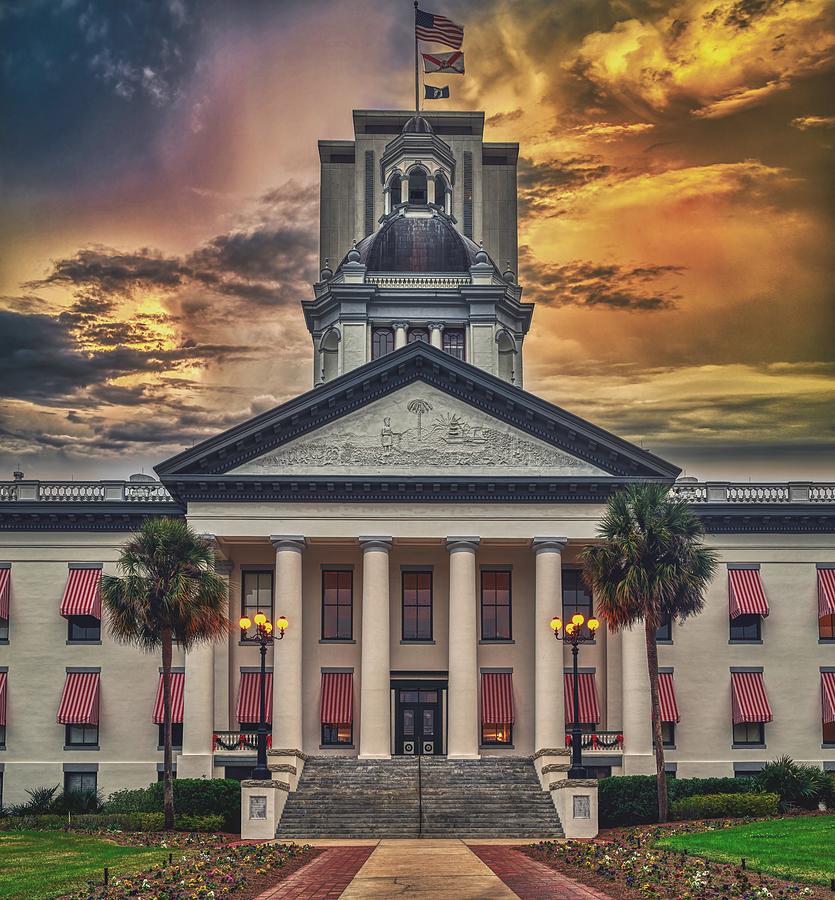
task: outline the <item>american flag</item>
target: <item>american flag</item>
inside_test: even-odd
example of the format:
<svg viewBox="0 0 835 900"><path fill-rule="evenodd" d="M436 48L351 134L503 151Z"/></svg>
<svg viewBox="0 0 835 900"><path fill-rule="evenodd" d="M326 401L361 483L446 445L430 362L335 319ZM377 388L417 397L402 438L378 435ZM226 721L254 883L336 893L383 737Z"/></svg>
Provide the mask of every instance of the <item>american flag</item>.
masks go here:
<svg viewBox="0 0 835 900"><path fill-rule="evenodd" d="M416 38L420 40L437 42L457 50L462 46L464 32L463 27L456 24L444 16L435 15L416 8L415 26L416 30Z"/></svg>

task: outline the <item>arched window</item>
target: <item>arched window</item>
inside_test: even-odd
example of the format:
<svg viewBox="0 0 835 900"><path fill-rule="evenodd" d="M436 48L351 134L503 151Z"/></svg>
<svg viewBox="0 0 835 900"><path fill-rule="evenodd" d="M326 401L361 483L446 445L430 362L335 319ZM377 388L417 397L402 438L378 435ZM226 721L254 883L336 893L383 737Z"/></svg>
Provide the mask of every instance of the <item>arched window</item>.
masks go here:
<svg viewBox="0 0 835 900"><path fill-rule="evenodd" d="M445 210L447 210L446 197L448 189L447 181L443 173L439 172L435 175L435 204Z"/></svg>
<svg viewBox="0 0 835 900"><path fill-rule="evenodd" d="M340 337L339 332L335 329L331 329L323 336L320 345L321 379L324 383L336 377L338 373L338 345Z"/></svg>
<svg viewBox="0 0 835 900"><path fill-rule="evenodd" d="M442 347L444 351L456 358L463 361L465 359L464 340L464 334L463 330L455 329L445 329L442 338Z"/></svg>
<svg viewBox="0 0 835 900"><path fill-rule="evenodd" d="M427 176L425 171L421 168L413 168L409 174L409 203L415 205L425 205L427 202Z"/></svg>
<svg viewBox="0 0 835 900"><path fill-rule="evenodd" d="M372 359L376 359L386 355L392 352L394 348L394 334L392 329L388 328L377 328L372 331Z"/></svg>
<svg viewBox="0 0 835 900"><path fill-rule="evenodd" d="M390 209L403 202L402 199L402 182L401 177L398 173L394 173L391 177L388 184L390 200Z"/></svg>
<svg viewBox="0 0 835 900"><path fill-rule="evenodd" d="M516 350L514 342L510 334L505 331L501 331L496 338L498 346L498 376L509 383L515 383L515 360Z"/></svg>
<svg viewBox="0 0 835 900"><path fill-rule="evenodd" d="M417 328L410 328L408 334L408 343L423 342L429 342L429 335L427 329Z"/></svg>

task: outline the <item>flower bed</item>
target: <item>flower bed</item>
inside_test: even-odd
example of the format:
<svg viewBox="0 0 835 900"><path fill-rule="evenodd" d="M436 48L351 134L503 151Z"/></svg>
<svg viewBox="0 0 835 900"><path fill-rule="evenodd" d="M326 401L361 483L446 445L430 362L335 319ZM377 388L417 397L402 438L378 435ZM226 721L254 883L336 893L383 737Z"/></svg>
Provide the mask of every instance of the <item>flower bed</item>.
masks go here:
<svg viewBox="0 0 835 900"><path fill-rule="evenodd" d="M646 828L621 830L616 840L607 839L588 842L569 841L564 843L543 842L524 849L532 858L551 866L581 882L592 885L615 898L676 898L682 900L722 900L729 897L744 900L761 900L765 898L830 898L831 893L815 886L787 882L777 878L742 869L738 866L709 862L697 857L655 847L653 842L670 828ZM734 823L719 822L672 826L675 832L702 830L740 824L737 819Z"/></svg>
<svg viewBox="0 0 835 900"><path fill-rule="evenodd" d="M157 846L172 853L172 863L146 871L125 876L111 875L109 884L89 882L87 888L66 895L67 900L120 900L125 897L140 900L190 900L198 898L249 900L287 876L314 858L320 852L310 847L287 844L244 844L230 845L214 839L192 836L172 841L170 836L165 840L159 841ZM138 843L147 844L152 836L145 834L135 836ZM134 843L132 835L124 835L125 842Z"/></svg>

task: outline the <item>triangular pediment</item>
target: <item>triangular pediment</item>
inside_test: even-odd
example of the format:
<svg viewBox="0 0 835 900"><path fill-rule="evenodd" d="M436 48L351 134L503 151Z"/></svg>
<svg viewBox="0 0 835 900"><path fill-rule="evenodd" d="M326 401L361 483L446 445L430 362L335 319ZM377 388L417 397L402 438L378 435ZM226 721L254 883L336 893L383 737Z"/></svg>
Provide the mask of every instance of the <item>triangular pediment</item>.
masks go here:
<svg viewBox="0 0 835 900"><path fill-rule="evenodd" d="M250 480L356 478L367 479L409 476L417 480L547 479L551 481L608 481L611 477L673 480L681 471L671 464L562 409L420 341L375 360L175 456L155 468L164 483L170 486L200 479Z"/></svg>
<svg viewBox="0 0 835 900"><path fill-rule="evenodd" d="M524 432L422 381L418 380L299 438L290 441L230 471L231 475L442 475L491 476L521 474L528 476L607 476L602 469Z"/></svg>

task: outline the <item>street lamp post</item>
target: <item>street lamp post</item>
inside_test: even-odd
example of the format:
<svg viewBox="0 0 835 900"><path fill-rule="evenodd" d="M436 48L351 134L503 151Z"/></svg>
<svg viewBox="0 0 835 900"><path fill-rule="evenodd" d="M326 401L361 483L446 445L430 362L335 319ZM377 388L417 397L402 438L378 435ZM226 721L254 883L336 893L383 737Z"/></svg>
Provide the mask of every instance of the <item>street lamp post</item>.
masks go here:
<svg viewBox="0 0 835 900"><path fill-rule="evenodd" d="M581 734L579 718L578 654L580 645L593 640L600 624L599 620L593 617L587 619L580 613L573 615L571 622L564 624L558 616L551 619L550 626L557 641L563 641L571 646L573 658L573 712L571 732L571 762L568 777L572 779L580 779L588 777L582 762Z"/></svg>
<svg viewBox="0 0 835 900"><path fill-rule="evenodd" d="M266 690L266 655L267 645L272 642L283 639L285 631L288 627L288 620L282 615L276 620L275 627L278 631L278 636L274 632L274 627L263 613L259 612L253 617L256 628L256 638L260 645L259 722L257 736L257 761L252 773L252 778L258 780L269 780L271 776L267 764ZM247 631L254 622L244 615L239 621L239 625L242 631ZM278 667L274 659L274 668Z"/></svg>

